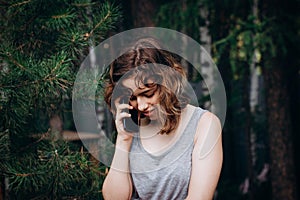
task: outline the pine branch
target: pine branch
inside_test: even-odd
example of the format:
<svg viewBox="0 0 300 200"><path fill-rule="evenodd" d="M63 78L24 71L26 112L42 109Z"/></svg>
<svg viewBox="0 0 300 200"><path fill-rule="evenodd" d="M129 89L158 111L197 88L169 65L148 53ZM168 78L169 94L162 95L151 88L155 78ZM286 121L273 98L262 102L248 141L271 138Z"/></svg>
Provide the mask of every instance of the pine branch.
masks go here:
<svg viewBox="0 0 300 200"><path fill-rule="evenodd" d="M88 35L85 36L90 37L98 27L100 27L110 16L111 18L111 13L109 10L108 12L104 18L103 19L102 18L100 22L96 24L94 28L90 31Z"/></svg>
<svg viewBox="0 0 300 200"><path fill-rule="evenodd" d="M94 2L87 2L85 3L73 3L71 4L77 7L89 7L94 6L100 3Z"/></svg>
<svg viewBox="0 0 300 200"><path fill-rule="evenodd" d="M70 60L66 60L66 59L65 55L56 63L55 67L53 67L51 71L43 77L32 81L26 80L23 81L16 84L12 84L10 83L7 85L0 84L0 88L7 88L11 89L25 87L32 85L40 85L41 83L48 82L52 82L57 81L58 84L64 91L67 87L73 85L68 81L70 80L65 79L63 75L61 78L59 74L62 73L59 71L63 64L67 64L70 63ZM15 65L19 67L22 71L26 71L32 78L36 77L37 74L35 74L20 63L10 55L8 57L11 62ZM35 65L40 65L39 63ZM47 64L45 65L49 65L51 64ZM60 57L60 55L57 56Z"/></svg>
<svg viewBox="0 0 300 200"><path fill-rule="evenodd" d="M9 62L10 61L22 70L27 72L30 73L26 68L11 56L11 54L7 53L7 57L9 58Z"/></svg>
<svg viewBox="0 0 300 200"><path fill-rule="evenodd" d="M118 6L111 5L107 2L102 3L83 0L63 0L47 1L15 0L1 6L1 16L3 16L1 28L0 59L0 121L3 125L0 129L0 150L1 156L0 161L0 175L9 179L9 189L16 199L27 199L44 198L63 199L67 196L74 198L80 198L97 199L101 198L100 188L105 174L105 168L94 163L89 159L90 155L86 152L78 152L80 144L58 140L52 140L49 125L49 119L55 114L61 116L67 126L72 128L73 124L72 117L69 112L71 108L72 88L76 73L83 59L88 53L91 39L93 44L100 43L105 35L117 24L120 17L120 12ZM92 76L86 79L93 87L97 87L97 77Z"/></svg>
<svg viewBox="0 0 300 200"><path fill-rule="evenodd" d="M20 2L13 4L10 5L10 7L17 7L22 5L27 4L31 2L31 0L27 0L27 1Z"/></svg>

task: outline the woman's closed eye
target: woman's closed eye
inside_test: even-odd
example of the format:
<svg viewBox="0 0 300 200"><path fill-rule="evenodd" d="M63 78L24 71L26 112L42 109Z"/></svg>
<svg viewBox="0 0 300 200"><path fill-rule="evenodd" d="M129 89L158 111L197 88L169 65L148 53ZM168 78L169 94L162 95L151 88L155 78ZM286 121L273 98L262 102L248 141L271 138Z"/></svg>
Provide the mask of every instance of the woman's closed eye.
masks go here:
<svg viewBox="0 0 300 200"><path fill-rule="evenodd" d="M148 90L139 94L135 94L134 96L134 94L130 96L130 100L133 101L137 99L137 96L142 96L148 98L149 98L153 97L156 91L156 89L151 89L149 90Z"/></svg>
<svg viewBox="0 0 300 200"><path fill-rule="evenodd" d="M155 92L153 89L151 92L151 90L147 92L142 94L144 96L148 98L150 98L154 96Z"/></svg>
<svg viewBox="0 0 300 200"><path fill-rule="evenodd" d="M154 96L155 92L156 91L151 91L143 93L142 93L138 95L139 96L143 96L147 98L150 98ZM130 98L130 102L131 101L137 100L137 96L134 96L136 95L132 95Z"/></svg>

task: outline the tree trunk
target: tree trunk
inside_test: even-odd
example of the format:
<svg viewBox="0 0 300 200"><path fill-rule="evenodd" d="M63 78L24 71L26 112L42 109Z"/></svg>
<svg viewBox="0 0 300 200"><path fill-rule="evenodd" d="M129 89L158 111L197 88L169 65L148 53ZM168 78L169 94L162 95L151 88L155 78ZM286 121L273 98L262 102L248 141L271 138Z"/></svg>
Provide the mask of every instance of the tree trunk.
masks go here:
<svg viewBox="0 0 300 200"><path fill-rule="evenodd" d="M296 200L296 186L295 171L293 155L293 149L291 133L292 133L291 126L291 122L289 106L289 98L284 77L283 69L278 65L278 61L274 60L269 61L271 62L265 63L264 75L266 84L266 96L269 140L271 165L271 174L272 196L272 200Z"/></svg>
<svg viewBox="0 0 300 200"><path fill-rule="evenodd" d="M151 27L155 26L154 20L155 14L157 8L156 1L152 0L141 0L135 1L137 0L131 0L131 11L133 23L134 28L143 27Z"/></svg>
<svg viewBox="0 0 300 200"><path fill-rule="evenodd" d="M4 177L0 176L0 200L3 200L4 198Z"/></svg>

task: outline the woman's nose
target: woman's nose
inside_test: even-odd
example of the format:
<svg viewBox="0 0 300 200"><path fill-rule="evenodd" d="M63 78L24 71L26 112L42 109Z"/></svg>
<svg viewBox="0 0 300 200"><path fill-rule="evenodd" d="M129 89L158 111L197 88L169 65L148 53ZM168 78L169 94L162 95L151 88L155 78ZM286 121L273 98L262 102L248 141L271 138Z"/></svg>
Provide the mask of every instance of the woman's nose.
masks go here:
<svg viewBox="0 0 300 200"><path fill-rule="evenodd" d="M149 104L148 103L145 98L141 97L137 97L138 110L143 111L147 109Z"/></svg>

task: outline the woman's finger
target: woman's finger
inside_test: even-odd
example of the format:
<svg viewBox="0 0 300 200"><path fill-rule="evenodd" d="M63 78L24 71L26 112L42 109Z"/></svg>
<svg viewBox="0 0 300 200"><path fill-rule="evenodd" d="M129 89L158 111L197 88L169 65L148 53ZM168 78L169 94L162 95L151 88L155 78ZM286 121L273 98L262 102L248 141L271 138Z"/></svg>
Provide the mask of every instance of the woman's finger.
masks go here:
<svg viewBox="0 0 300 200"><path fill-rule="evenodd" d="M126 112L120 112L116 117L116 121L120 121L124 118L127 117L131 117L131 114Z"/></svg>
<svg viewBox="0 0 300 200"><path fill-rule="evenodd" d="M119 110L128 109L132 109L133 107L132 106L128 104L122 104L124 103L116 105L118 111Z"/></svg>

